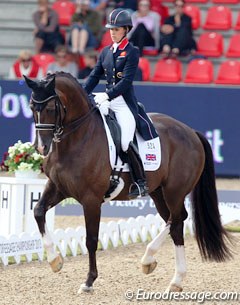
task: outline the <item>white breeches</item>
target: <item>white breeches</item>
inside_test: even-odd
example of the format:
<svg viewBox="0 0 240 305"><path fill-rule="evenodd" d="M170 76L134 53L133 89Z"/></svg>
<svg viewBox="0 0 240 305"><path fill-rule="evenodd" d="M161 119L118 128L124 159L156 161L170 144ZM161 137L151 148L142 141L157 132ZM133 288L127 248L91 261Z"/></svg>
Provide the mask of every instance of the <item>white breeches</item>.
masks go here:
<svg viewBox="0 0 240 305"><path fill-rule="evenodd" d="M118 96L118 97L110 101L110 109L115 113L116 117L117 120L121 128L121 143L122 149L124 152L128 150L129 144L133 139L136 127L136 124L135 119L132 113L126 103L123 97L124 96Z"/></svg>

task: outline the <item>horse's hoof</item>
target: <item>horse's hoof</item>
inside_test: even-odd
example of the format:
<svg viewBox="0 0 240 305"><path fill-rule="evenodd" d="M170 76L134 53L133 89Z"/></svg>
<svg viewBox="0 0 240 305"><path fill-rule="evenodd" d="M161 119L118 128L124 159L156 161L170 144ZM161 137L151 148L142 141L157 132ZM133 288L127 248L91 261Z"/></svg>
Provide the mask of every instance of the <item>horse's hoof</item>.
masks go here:
<svg viewBox="0 0 240 305"><path fill-rule="evenodd" d="M148 274L152 273L155 269L157 265L157 261L156 261L152 263L147 265L142 265L142 269L143 273Z"/></svg>
<svg viewBox="0 0 240 305"><path fill-rule="evenodd" d="M85 283L81 285L79 291L78 289L78 294L85 293L93 293L93 286L87 286Z"/></svg>
<svg viewBox="0 0 240 305"><path fill-rule="evenodd" d="M63 265L63 258L61 254L59 254L53 261L49 263L53 272L58 272L62 269Z"/></svg>
<svg viewBox="0 0 240 305"><path fill-rule="evenodd" d="M182 292L183 290L183 288L175 284L170 284L170 285L166 291L167 292Z"/></svg>

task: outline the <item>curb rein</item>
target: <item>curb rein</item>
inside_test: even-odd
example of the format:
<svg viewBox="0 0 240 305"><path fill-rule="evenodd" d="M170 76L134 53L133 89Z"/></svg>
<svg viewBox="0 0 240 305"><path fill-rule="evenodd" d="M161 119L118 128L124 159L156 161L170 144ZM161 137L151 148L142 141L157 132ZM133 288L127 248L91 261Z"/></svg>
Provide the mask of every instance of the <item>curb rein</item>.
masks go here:
<svg viewBox="0 0 240 305"><path fill-rule="evenodd" d="M68 135L78 129L85 121L91 114L97 110L97 106L92 106L88 112L86 114L64 126L64 121L66 113L66 108L61 101L58 95L56 94L49 97L44 100L39 101L33 98L33 94L32 93L31 98L31 99L34 103L39 104L43 104L47 103L52 99L54 99L55 103L55 123L53 124L44 124L40 122L40 111L37 111L37 123L35 120L35 127L36 131L40 131L42 130L49 131L53 131L53 142L58 143ZM62 117L61 108L62 108L64 112L64 116L62 120ZM64 131L67 128L71 128L68 132Z"/></svg>

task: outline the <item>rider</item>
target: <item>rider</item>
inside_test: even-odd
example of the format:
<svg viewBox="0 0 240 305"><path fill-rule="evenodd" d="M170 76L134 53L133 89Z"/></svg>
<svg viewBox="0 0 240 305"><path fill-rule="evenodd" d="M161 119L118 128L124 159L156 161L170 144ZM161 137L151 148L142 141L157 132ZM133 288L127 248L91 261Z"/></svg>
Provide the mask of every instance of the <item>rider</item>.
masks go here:
<svg viewBox="0 0 240 305"><path fill-rule="evenodd" d="M139 58L139 50L130 43L127 38L127 34L132 28L132 22L130 13L126 10L119 8L112 11L109 16L106 28L110 29L110 33L113 44L104 48L99 57L98 62L86 81L84 87L88 94L95 88L104 73L107 83L106 92L96 93L95 98L95 102L97 103L102 114L107 115L109 108L114 112L117 120L121 128L121 142L122 150L127 153L128 162L132 178L134 182L129 191L129 199L147 195L148 191L145 174L142 162L137 149L133 143L133 139L136 127L145 140L149 140L158 136L151 122L142 107L139 106L136 99L132 83L138 66Z"/></svg>

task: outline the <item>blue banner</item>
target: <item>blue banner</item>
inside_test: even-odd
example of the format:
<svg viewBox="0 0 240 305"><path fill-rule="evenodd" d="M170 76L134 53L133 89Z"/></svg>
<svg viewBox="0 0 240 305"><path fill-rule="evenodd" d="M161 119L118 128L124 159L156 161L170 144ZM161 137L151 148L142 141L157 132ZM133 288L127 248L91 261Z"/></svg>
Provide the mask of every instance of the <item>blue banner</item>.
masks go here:
<svg viewBox="0 0 240 305"><path fill-rule="evenodd" d="M155 84L151 85L143 83L136 85L136 94L140 102L144 104L147 112L160 112L171 116L202 132L208 139L212 147L216 169L217 176L240 176L240 130L239 126L240 106L240 94L238 88L224 87L204 87L182 86L171 86ZM17 140L28 141L33 141L34 137L33 130L34 132L32 114L29 105L30 91L23 81L0 81L0 158L10 145L14 144ZM101 85L95 91L103 90L103 86Z"/></svg>

